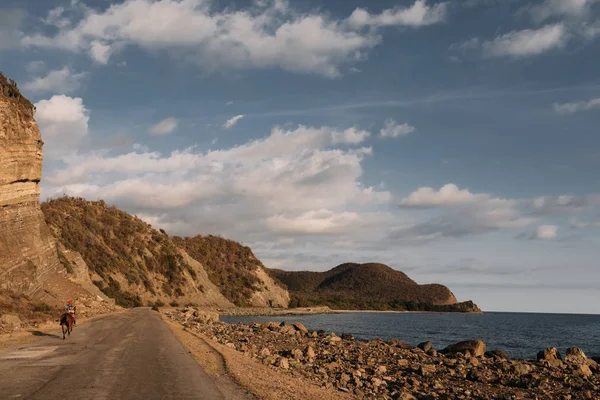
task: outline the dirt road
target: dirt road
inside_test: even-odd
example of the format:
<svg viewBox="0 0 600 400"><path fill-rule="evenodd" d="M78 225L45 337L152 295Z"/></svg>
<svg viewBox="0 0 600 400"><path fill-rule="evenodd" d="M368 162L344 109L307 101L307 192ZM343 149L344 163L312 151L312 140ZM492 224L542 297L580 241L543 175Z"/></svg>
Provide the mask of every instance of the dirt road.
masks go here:
<svg viewBox="0 0 600 400"><path fill-rule="evenodd" d="M157 313L146 308L139 308L103 318L75 328L71 336L63 341L59 326L51 333L39 332L46 337L34 343L10 348L0 352L0 397L4 399L56 399L60 398L96 400L105 399L200 399L213 400L225 398L217 386L176 339Z"/></svg>

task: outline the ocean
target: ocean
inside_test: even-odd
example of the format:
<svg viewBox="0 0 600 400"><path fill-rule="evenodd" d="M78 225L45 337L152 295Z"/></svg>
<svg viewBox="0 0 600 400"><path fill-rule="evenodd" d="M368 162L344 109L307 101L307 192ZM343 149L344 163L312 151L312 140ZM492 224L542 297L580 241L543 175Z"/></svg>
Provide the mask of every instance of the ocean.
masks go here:
<svg viewBox="0 0 600 400"><path fill-rule="evenodd" d="M432 341L434 349L439 350L450 344L463 340L478 339L485 341L488 350L500 349L506 352L514 359L535 359L537 352L548 347L557 347L564 357L567 347L580 347L589 357L600 356L600 315L486 312L482 314L436 313L392 313L359 312L351 313L287 316L271 316L265 317L249 316L222 316L221 321L231 323L257 321L277 321L300 322L311 330L323 330L341 335L343 333L351 334L358 339L370 340L380 338L384 340L392 338L414 345L428 340Z"/></svg>

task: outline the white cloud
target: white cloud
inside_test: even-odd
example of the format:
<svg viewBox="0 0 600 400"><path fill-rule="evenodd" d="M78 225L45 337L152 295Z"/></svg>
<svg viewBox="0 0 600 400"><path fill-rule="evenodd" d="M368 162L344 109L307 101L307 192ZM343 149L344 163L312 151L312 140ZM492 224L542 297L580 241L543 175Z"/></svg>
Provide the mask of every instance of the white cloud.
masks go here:
<svg viewBox="0 0 600 400"><path fill-rule="evenodd" d="M543 2L532 7L529 10L532 17L535 21L540 22L552 17L574 17L578 18L585 17L590 11L591 7L594 3L598 3L598 0L544 0Z"/></svg>
<svg viewBox="0 0 600 400"><path fill-rule="evenodd" d="M417 0L411 7L405 8L397 7L385 10L378 14L374 15L362 8L356 8L348 19L349 24L355 27L372 26L376 27L402 25L415 27L434 24L444 21L447 13L448 3L439 3L432 6L428 5L426 0Z"/></svg>
<svg viewBox="0 0 600 400"><path fill-rule="evenodd" d="M385 121L384 127L380 131L380 137L389 138L395 138L407 135L415 131L415 127L412 126L407 123L399 124L393 119L389 119Z"/></svg>
<svg viewBox="0 0 600 400"><path fill-rule="evenodd" d="M225 129L229 129L236 125L238 121L245 117L243 116L245 115L242 114L235 116L226 121L224 125L223 126Z"/></svg>
<svg viewBox="0 0 600 400"><path fill-rule="evenodd" d="M533 56L541 54L551 50L563 47L570 36L564 24L559 23L545 26L538 29L528 29L509 32L490 41L483 42L482 46L484 54L489 57L501 57L505 56L520 57Z"/></svg>
<svg viewBox="0 0 600 400"><path fill-rule="evenodd" d="M487 199L491 196L487 194L482 194L476 195L472 193L467 189L459 189L457 185L449 183L443 186L437 191L430 187L422 187L418 189L405 198L401 200L400 204L403 206L412 207L435 207L471 203L478 200Z"/></svg>
<svg viewBox="0 0 600 400"><path fill-rule="evenodd" d="M584 101L565 103L560 104L555 102L554 107L555 111L560 114L571 114L582 111L586 111L600 108L600 98L596 98Z"/></svg>
<svg viewBox="0 0 600 400"><path fill-rule="evenodd" d="M78 146L82 140L87 136L88 130L89 112L85 107L81 98L74 98L63 95L54 95L49 99L40 101L35 104L37 110L35 117L40 129L41 134L45 144L43 148L45 155L54 158L59 158Z"/></svg>
<svg viewBox="0 0 600 400"><path fill-rule="evenodd" d="M162 120L156 124L152 126L149 130L149 134L154 136L161 135L165 135L173 133L177 127L179 122L174 117L169 117Z"/></svg>
<svg viewBox="0 0 600 400"><path fill-rule="evenodd" d="M535 234L535 238L544 240L556 238L558 231L558 227L554 225L542 225L538 227L537 228Z"/></svg>
<svg viewBox="0 0 600 400"><path fill-rule="evenodd" d="M401 200L399 206L406 208L431 208L438 207L450 209L450 212L433 218L428 221L406 224L391 231L388 236L393 240L426 241L448 237L460 237L502 229L521 228L535 222L536 218L524 217L518 207L520 203L516 200L494 197L487 193L473 193L466 189L461 189L453 184L446 184L438 190L428 187L422 187Z"/></svg>
<svg viewBox="0 0 600 400"><path fill-rule="evenodd" d="M265 221L268 228L277 233L300 234L309 234L313 235L326 234L339 234L347 231L348 227L356 222L361 218L356 212L342 212L338 213L325 209L313 210L304 213L296 217L289 217L282 215L271 216Z"/></svg>
<svg viewBox="0 0 600 400"><path fill-rule="evenodd" d="M100 11L89 8L74 14L83 15L82 19L65 21L65 9L53 9L46 20L59 30L53 37L36 34L23 36L21 43L25 46L51 47L68 51L88 53L96 62L107 63L113 54L129 46L136 46L149 51L177 50L168 53L195 63L211 72L223 68L280 68L292 72L316 74L331 78L340 76L340 66L366 58L368 50L381 42L380 36L373 29L365 31L359 28L365 25L377 27L392 25L420 26L434 24L444 19L446 5L440 4L429 7L424 0L417 0L411 8L386 10L378 15L372 15L358 8L349 19L334 20L325 15L314 13L304 13L294 10L287 1L275 0L256 2L251 8L236 10L229 8L218 10L213 1L207 0L126 0Z"/></svg>
<svg viewBox="0 0 600 400"><path fill-rule="evenodd" d="M199 226L208 231L233 235L251 232L256 237L271 235L284 229L288 236L312 229L327 235L340 229L357 229L370 223L374 217L365 217L360 207L375 207L390 201L391 193L365 186L360 181L363 159L372 153L369 148L357 147L368 137L368 133L355 128L341 129L299 126L288 131L275 126L268 136L230 149L196 152L192 148L164 155L137 147L135 152L109 156L102 153L89 153L73 155L64 158L65 167L48 174L44 181L43 192L45 196L65 193L92 198L100 197L132 212L155 217L163 227L177 228L175 233L196 234ZM351 224L351 216L357 214L356 220Z"/></svg>
<svg viewBox="0 0 600 400"><path fill-rule="evenodd" d="M46 93L51 92L61 94L67 94L77 90L80 86L81 80L85 77L85 73L73 73L68 66L61 68L63 69L50 71L46 76L34 78L32 81L26 82L23 86L24 90L34 93ZM32 69L39 69L40 67L39 61L34 64L29 64L28 67Z"/></svg>

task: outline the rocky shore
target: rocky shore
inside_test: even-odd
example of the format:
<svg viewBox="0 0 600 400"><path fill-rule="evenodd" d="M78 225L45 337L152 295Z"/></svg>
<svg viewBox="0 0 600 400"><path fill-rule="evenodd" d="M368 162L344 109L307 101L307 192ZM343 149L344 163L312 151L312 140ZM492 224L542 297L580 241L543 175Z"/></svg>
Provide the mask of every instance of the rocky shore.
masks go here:
<svg viewBox="0 0 600 400"><path fill-rule="evenodd" d="M464 341L436 351L430 341L415 346L396 340L385 341L380 340L362 341L345 334L338 335L321 331L309 331L300 323L275 322L242 324L228 324L220 322L218 313L189 308L167 311L167 317L181 324L187 329L233 349L254 360L286 374L307 379L321 386L350 394L356 398L377 399L600 399L600 368L595 360L589 359L579 348L569 348L564 359L556 348L542 349L535 360L511 360L508 354L497 350L488 351L484 342L478 340Z"/></svg>

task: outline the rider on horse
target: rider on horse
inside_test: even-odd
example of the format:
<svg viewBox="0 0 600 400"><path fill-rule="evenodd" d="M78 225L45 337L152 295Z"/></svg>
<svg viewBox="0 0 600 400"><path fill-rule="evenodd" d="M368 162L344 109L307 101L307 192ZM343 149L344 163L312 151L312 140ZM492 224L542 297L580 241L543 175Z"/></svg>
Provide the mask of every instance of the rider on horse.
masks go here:
<svg viewBox="0 0 600 400"><path fill-rule="evenodd" d="M65 307L66 312L72 315L72 317L73 315L74 325L76 325L76 307L73 303L73 300L68 300L68 301Z"/></svg>

